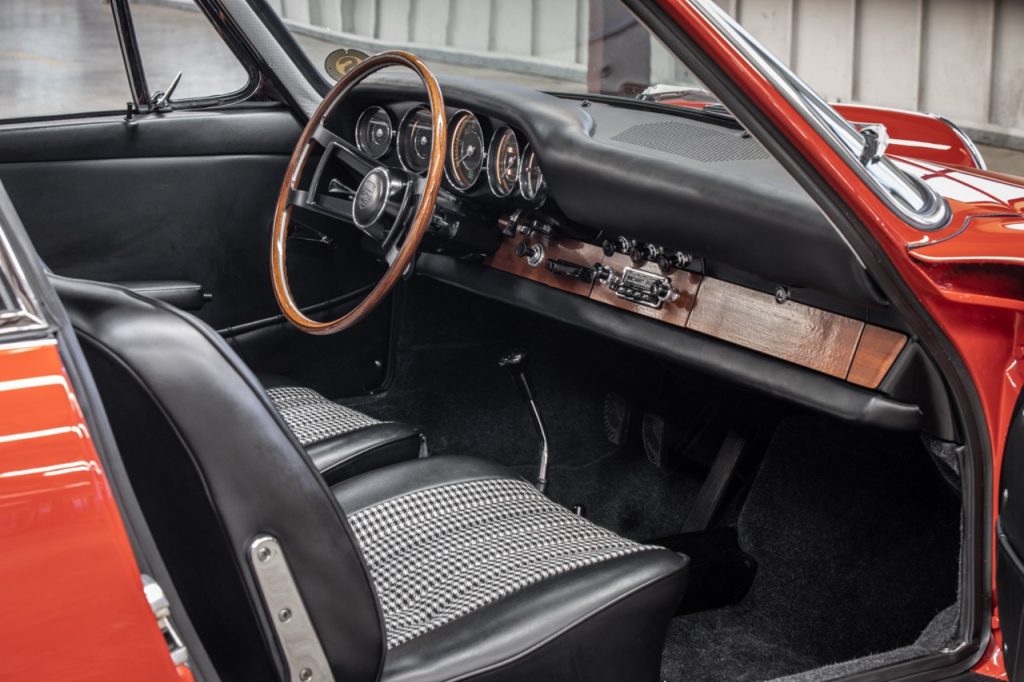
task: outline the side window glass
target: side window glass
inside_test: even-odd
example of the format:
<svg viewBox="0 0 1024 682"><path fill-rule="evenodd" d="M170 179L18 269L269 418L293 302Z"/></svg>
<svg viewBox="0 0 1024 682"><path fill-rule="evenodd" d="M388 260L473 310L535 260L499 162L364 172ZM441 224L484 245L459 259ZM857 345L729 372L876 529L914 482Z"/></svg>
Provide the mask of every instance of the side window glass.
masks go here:
<svg viewBox="0 0 1024 682"><path fill-rule="evenodd" d="M132 18L150 94L167 89L180 71L182 76L171 97L171 101L178 101L224 97L238 92L246 88L250 80L249 72L238 60L207 18L191 0L173 0L159 3L135 2L131 4Z"/></svg>
<svg viewBox="0 0 1024 682"><path fill-rule="evenodd" d="M0 94L0 120L101 112L122 111L131 98L118 40L109 4L98 0L58 2L41 2L37 0L0 0Z"/></svg>

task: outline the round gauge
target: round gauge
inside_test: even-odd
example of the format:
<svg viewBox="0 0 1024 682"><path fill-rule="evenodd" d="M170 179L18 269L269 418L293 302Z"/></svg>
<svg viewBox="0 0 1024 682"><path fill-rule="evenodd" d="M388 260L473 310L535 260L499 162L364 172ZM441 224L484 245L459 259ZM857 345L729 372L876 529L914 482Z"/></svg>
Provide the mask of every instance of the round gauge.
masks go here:
<svg viewBox="0 0 1024 682"><path fill-rule="evenodd" d="M503 127L495 132L490 143L488 154L488 181L493 194L499 197L507 197L514 191L519 176L520 156L520 149L515 133L511 128Z"/></svg>
<svg viewBox="0 0 1024 682"><path fill-rule="evenodd" d="M546 190L546 183L535 152L528 144L524 150L519 177L520 192L523 198L531 202L537 201L542 198Z"/></svg>
<svg viewBox="0 0 1024 682"><path fill-rule="evenodd" d="M393 127L391 117L385 110L379 107L370 107L362 113L356 123L355 138L357 148L372 158L377 159L381 158L390 150L393 137Z"/></svg>
<svg viewBox="0 0 1024 682"><path fill-rule="evenodd" d="M460 112L454 117L449 136L449 146L445 169L449 182L459 191L467 191L475 185L483 171L484 163L484 143L483 131L477 117L468 112Z"/></svg>
<svg viewBox="0 0 1024 682"><path fill-rule="evenodd" d="M419 107L410 111L403 119L400 127L398 139L398 154L401 164L407 171L418 174L426 171L429 165L431 151L433 142L432 117L429 109L425 107Z"/></svg>

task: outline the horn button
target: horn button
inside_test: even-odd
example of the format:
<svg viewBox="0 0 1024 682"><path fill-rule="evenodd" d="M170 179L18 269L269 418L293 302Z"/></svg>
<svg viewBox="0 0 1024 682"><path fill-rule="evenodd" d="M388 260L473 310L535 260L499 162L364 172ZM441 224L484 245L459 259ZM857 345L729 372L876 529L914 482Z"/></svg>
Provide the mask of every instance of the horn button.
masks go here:
<svg viewBox="0 0 1024 682"><path fill-rule="evenodd" d="M378 224L384 214L393 191L394 183L390 173L386 168L378 167L368 173L363 179L357 189L353 199L352 208L352 218L356 226L369 233L376 233L375 227L379 228Z"/></svg>

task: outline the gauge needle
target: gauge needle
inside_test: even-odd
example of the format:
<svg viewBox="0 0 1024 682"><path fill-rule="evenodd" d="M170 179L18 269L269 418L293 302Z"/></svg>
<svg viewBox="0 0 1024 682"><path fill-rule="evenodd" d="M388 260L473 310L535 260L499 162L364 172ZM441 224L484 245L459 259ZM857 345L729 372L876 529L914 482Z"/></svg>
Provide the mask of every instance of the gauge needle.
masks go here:
<svg viewBox="0 0 1024 682"><path fill-rule="evenodd" d="M457 159L457 164L460 164L475 154L476 149L474 146L470 145L465 152L461 157Z"/></svg>

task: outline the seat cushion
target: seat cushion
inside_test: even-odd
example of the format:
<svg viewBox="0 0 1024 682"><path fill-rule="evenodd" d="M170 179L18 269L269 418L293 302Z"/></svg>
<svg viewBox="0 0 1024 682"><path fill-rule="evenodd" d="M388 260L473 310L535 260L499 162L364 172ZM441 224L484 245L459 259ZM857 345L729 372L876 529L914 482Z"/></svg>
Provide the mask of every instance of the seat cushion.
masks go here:
<svg viewBox="0 0 1024 682"><path fill-rule="evenodd" d="M486 673L495 679L516 679L536 673L549 680L553 669L568 671L555 679L657 679L665 628L685 590L686 559L668 550L627 540L580 517L545 497L531 484L499 466L470 458L442 456L400 464L356 477L333 488L360 545L378 593L385 624L388 651L384 679L407 680L457 679ZM540 650L539 663L523 654ZM625 668L611 659L629 661Z"/></svg>
<svg viewBox="0 0 1024 682"><path fill-rule="evenodd" d="M263 377L267 394L299 442L304 447L327 482L332 484L366 471L421 456L422 438L418 430L408 425L397 422L383 422L354 409L329 400L312 389L288 384L277 379Z"/></svg>

